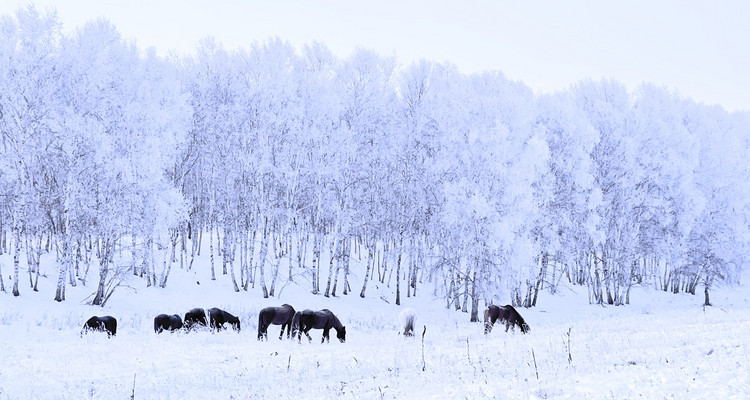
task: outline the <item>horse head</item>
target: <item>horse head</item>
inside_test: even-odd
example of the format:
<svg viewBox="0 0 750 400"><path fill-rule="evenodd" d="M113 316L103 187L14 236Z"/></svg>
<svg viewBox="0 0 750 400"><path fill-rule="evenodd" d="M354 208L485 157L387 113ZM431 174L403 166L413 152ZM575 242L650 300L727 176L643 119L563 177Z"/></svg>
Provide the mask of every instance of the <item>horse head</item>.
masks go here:
<svg viewBox="0 0 750 400"><path fill-rule="evenodd" d="M343 326L339 329L337 329L337 338L339 339L341 343L345 343L346 331L345 326Z"/></svg>

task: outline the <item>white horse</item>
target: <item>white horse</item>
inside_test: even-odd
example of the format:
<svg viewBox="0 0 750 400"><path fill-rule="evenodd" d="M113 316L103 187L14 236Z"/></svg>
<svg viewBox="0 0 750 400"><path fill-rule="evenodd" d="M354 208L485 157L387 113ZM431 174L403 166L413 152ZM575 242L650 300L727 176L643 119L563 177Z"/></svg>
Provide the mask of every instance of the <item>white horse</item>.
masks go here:
<svg viewBox="0 0 750 400"><path fill-rule="evenodd" d="M399 320L405 336L414 336L414 329L416 318L416 311L411 308L404 308L399 315Z"/></svg>

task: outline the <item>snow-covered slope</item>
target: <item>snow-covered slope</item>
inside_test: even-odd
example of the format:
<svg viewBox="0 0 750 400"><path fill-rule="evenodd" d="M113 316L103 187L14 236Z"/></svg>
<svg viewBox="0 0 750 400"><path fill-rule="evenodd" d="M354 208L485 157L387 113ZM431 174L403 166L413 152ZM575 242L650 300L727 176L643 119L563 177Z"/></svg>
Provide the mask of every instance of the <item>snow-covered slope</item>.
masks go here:
<svg viewBox="0 0 750 400"><path fill-rule="evenodd" d="M393 304L392 290L372 281L365 300L354 294L332 298L310 295L307 284L289 283L276 298L263 299L259 290L234 293L226 275L210 281L205 260L198 260L192 271L174 269L167 288L146 288L137 280L131 289L120 287L104 309L83 304L94 287L68 287L66 303L53 302L55 283L53 277L41 278L38 294L24 287L19 298L0 292L0 399L104 399L127 398L143 399L348 398L354 399L407 398L615 399L632 398L661 399L666 398L717 399L750 397L750 296L746 287L719 288L712 293L713 307L701 307L702 297L664 293L648 288L634 288L633 304L625 307L588 306L585 287L562 287L557 295L543 294L536 308L519 310L531 327L531 333L505 332L499 327L485 337L481 323L470 323L468 314L445 309L444 300L432 300L426 289L417 298L403 298L403 305L417 310L417 336L408 339L398 334L398 307ZM313 342L278 341L279 326L270 326L268 343L256 340L258 311L264 306L291 303L297 310L330 308L347 327L347 341L320 344L321 330L312 331ZM183 315L190 308L217 306L241 318L242 332L154 334L153 317L160 313ZM111 339L102 334L79 335L83 322L92 315L113 315L119 320L117 336ZM0 259L6 276L10 260L3 255Z"/></svg>

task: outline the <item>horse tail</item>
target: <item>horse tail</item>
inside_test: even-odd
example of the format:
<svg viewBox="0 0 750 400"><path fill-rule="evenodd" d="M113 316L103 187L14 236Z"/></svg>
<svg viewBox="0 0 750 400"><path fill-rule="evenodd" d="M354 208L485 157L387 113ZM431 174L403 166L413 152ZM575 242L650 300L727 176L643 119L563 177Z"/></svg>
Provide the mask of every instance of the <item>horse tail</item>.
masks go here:
<svg viewBox="0 0 750 400"><path fill-rule="evenodd" d="M300 340L301 340L300 323L301 315L301 311L297 311L293 316L291 324L292 338L294 338L295 333L300 335Z"/></svg>
<svg viewBox="0 0 750 400"><path fill-rule="evenodd" d="M259 313L258 320L258 339L260 340L263 336L263 320L264 318L263 311L262 309Z"/></svg>
<svg viewBox="0 0 750 400"><path fill-rule="evenodd" d="M491 332L492 327L490 314L490 310L488 307L484 312L484 333L485 335Z"/></svg>

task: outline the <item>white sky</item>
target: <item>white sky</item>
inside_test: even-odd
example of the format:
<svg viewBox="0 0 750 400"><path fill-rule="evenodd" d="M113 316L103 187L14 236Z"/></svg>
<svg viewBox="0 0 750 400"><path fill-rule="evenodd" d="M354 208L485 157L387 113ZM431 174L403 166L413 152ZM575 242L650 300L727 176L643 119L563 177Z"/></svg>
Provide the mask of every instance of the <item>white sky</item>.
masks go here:
<svg viewBox="0 0 750 400"><path fill-rule="evenodd" d="M67 32L97 17L104 17L117 26L124 37L134 39L142 46L153 46L162 51L191 52L202 37L213 36L228 49L246 46L252 42L278 36L298 47L315 40L323 42L337 55L345 58L356 47L371 48L383 55L395 55L405 65L420 58L452 62L462 71L500 70L511 79L522 81L539 93L562 89L581 79L608 77L622 82L632 89L644 81L675 88L685 96L704 103L719 104L728 110L750 110L750 1L742 0L449 0L320 0L314 1L292 0L245 1L239 0L36 0L37 8L55 7ZM11 14L30 0L1 0L0 14Z"/></svg>

